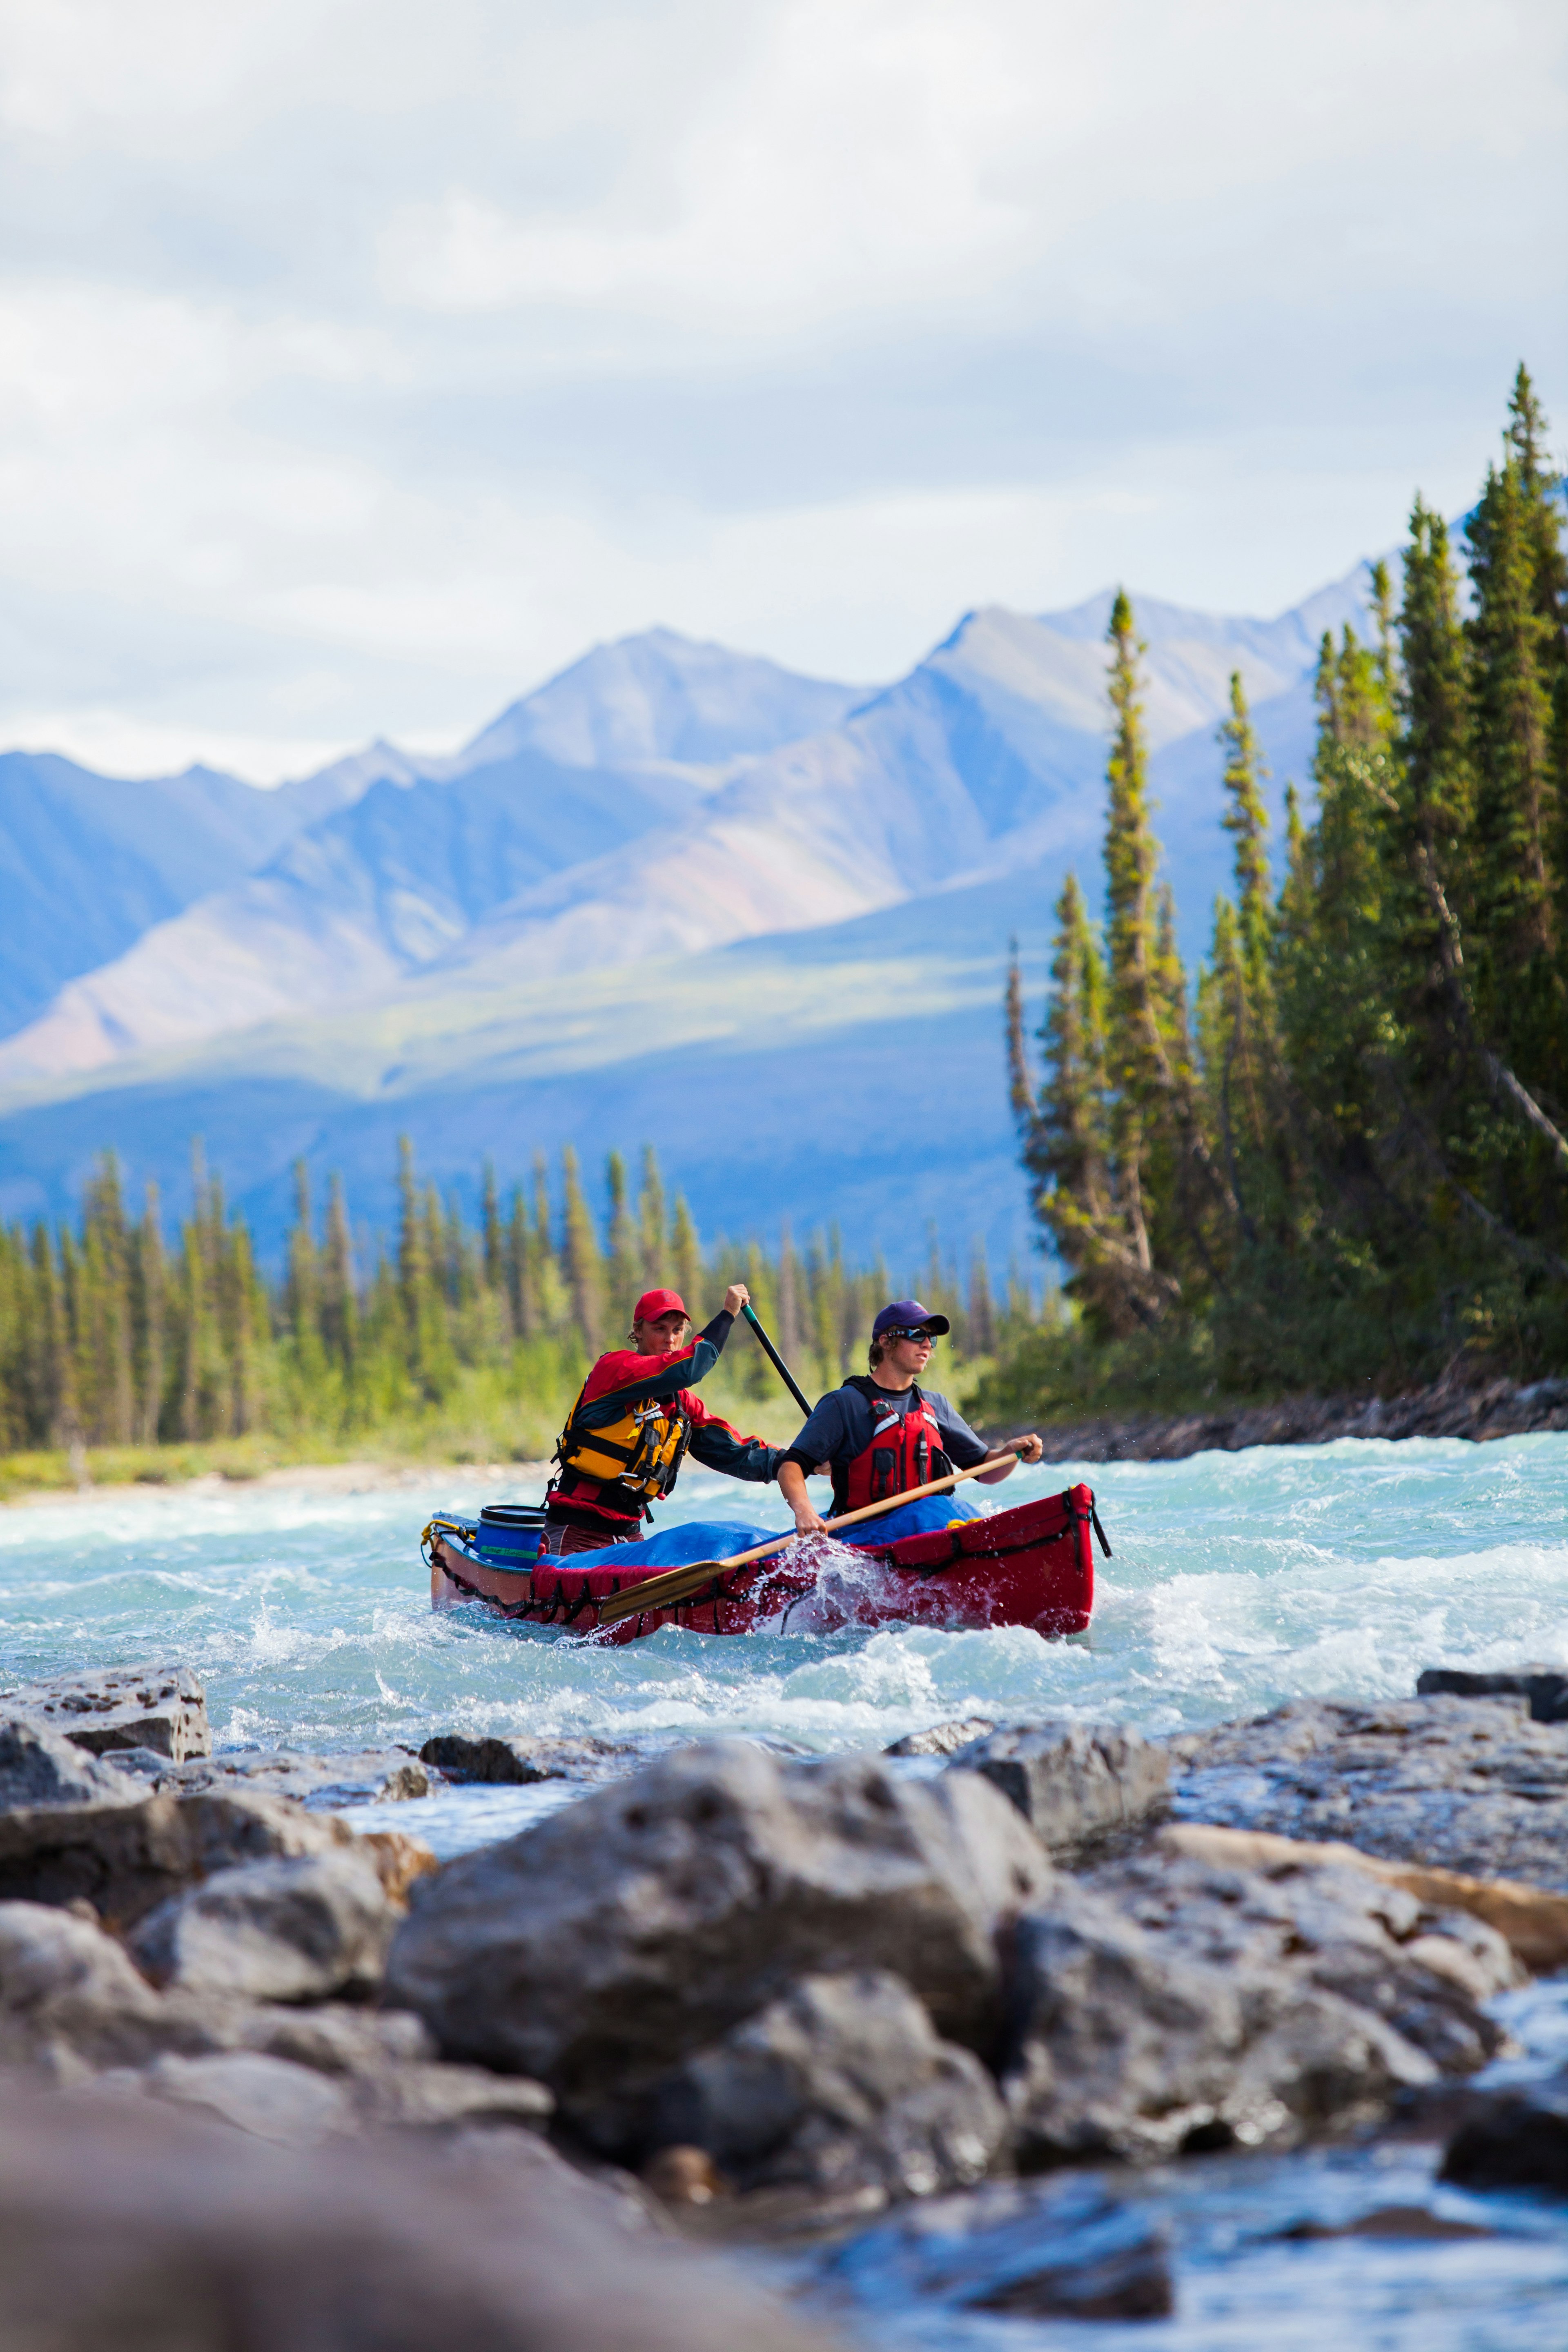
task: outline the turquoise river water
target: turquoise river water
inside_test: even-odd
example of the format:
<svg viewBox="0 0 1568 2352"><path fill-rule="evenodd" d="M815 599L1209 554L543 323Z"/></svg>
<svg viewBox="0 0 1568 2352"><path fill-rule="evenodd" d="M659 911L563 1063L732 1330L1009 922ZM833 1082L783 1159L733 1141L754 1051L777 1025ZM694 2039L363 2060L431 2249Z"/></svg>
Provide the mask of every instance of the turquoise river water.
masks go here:
<svg viewBox="0 0 1568 2352"><path fill-rule="evenodd" d="M982 1499L993 1510L1083 1475L1095 1486L1115 1557L1100 1562L1093 1630L1087 1641L1047 1644L1025 1631L950 1633L918 1629L725 1639L670 1631L619 1649L489 1622L476 1609L433 1615L416 1540L429 1509L538 1496L444 1475L425 1488L324 1497L271 1488L97 1495L0 1511L0 1680L10 1683L86 1665L170 1658L192 1665L205 1682L216 1745L341 1748L422 1740L439 1729L603 1734L649 1745L735 1731L818 1752L875 1748L949 1716L1024 1718L1047 1711L1122 1718L1156 1731L1258 1713L1290 1696L1408 1696L1422 1665L1568 1664L1568 1436L1546 1434L1490 1444L1352 1442L1142 1465L1025 1471ZM1193 2168L1138 2191L1157 2202L1178 2247L1178 2318L1128 2326L964 2317L911 2293L896 2264L835 2290L836 2317L866 2343L1019 2347L1144 2345L1150 2352L1329 2343L1418 2352L1568 2346L1568 2215L1524 2199L1458 2200L1495 2234L1450 2243L1277 2242L1258 2216L1355 2201L1358 2157ZM535 1790L458 1791L384 1811L446 1852L513 1830L577 1792L559 1782ZM776 1496L698 1473L662 1516L784 1522ZM1561 2060L1567 1999L1538 1988L1515 2020L1527 2046ZM1375 2201L1412 2193L1404 2173L1423 2160L1405 2149Z"/></svg>

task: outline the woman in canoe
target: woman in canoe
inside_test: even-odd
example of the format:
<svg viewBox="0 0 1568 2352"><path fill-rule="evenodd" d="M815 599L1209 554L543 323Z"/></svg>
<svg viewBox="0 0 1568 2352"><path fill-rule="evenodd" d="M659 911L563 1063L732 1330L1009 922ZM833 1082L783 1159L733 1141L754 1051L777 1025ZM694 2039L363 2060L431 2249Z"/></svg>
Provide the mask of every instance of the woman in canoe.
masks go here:
<svg viewBox="0 0 1568 2352"><path fill-rule="evenodd" d="M920 1387L937 1338L951 1329L947 1318L930 1312L916 1299L889 1304L874 1319L867 1376L853 1376L819 1401L794 1444L782 1456L776 1479L801 1535L818 1533L825 1523L807 1495L805 1479L825 1465L832 1477L834 1513L839 1515L997 1456L997 1468L975 1483L994 1485L1009 1476L1017 1461L1038 1462L1044 1449L1037 1434L1015 1440L1011 1450L987 1445L943 1395Z"/></svg>
<svg viewBox="0 0 1568 2352"><path fill-rule="evenodd" d="M742 1435L691 1392L718 1361L736 1315L750 1297L744 1284L731 1284L721 1309L694 1339L683 1300L670 1288L645 1293L634 1307L629 1349L608 1351L595 1361L573 1408L555 1451L559 1470L547 1493L542 1553L560 1558L638 1538L653 1501L670 1493L686 1453L704 1466L748 1482L772 1482L782 1454L758 1437Z"/></svg>

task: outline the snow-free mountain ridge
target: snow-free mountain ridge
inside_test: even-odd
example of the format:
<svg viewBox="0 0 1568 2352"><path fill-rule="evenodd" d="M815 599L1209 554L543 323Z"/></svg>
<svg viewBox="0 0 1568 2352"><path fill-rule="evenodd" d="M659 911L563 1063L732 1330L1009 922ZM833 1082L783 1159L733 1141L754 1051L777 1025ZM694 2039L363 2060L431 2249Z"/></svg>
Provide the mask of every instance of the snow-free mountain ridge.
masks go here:
<svg viewBox="0 0 1568 2352"><path fill-rule="evenodd" d="M382 743L295 787L271 851L159 913L119 952L69 976L44 1012L0 1044L0 1213L65 1200L104 1143L177 1192L187 1139L196 1131L271 1239L293 1155L353 1174L357 1208L381 1216L395 1132L406 1127L433 1172L468 1184L485 1150L519 1168L532 1144L656 1141L709 1223L736 1224L724 1171L746 1164L746 1215L848 1216L851 1243L901 1250L951 1208L1006 1249L1020 1240L1020 1196L1008 1143L994 1012L1007 934L1020 931L1036 976L1062 872L1073 862L1092 887L1103 817L1107 593L1058 615L975 610L906 677L880 690L816 681L661 630L598 649L507 709L452 759L416 759ZM1310 672L1322 628L1363 616L1365 569L1268 623L1139 603L1158 822L1193 951L1226 870L1214 730L1239 667L1274 782L1305 779L1311 735ZM891 1187L877 1166L877 1070L893 1053L907 1137Z"/></svg>

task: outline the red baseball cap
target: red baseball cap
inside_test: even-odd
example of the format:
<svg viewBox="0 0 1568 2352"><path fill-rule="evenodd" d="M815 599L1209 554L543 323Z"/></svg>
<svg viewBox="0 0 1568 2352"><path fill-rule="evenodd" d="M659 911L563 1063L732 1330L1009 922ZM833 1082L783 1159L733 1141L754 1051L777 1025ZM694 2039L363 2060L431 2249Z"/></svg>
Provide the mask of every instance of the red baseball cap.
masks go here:
<svg viewBox="0 0 1568 2352"><path fill-rule="evenodd" d="M633 1314L634 1323L649 1322L674 1312L689 1320L684 1302L674 1289L658 1288L644 1294L637 1302Z"/></svg>

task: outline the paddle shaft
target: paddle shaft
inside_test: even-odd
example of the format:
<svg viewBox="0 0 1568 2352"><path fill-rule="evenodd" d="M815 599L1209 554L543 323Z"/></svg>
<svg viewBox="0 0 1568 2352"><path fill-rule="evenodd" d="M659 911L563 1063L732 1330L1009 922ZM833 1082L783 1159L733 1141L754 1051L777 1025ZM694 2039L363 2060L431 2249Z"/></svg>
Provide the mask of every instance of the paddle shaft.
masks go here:
<svg viewBox="0 0 1568 2352"><path fill-rule="evenodd" d="M796 1539L797 1530L789 1530L752 1549L724 1559L686 1564L613 1595L598 1605L597 1616L600 1625L615 1622L625 1616L661 1608L695 1591L714 1577L754 1562ZM1007 1457L1017 1458L1017 1441L979 1464L824 1522L824 1532L831 1533L884 1514L900 1506L954 1487L958 1484L996 1469Z"/></svg>
<svg viewBox="0 0 1568 2352"><path fill-rule="evenodd" d="M776 1349L748 1301L742 1305L742 1312L764 1351L803 1413L809 1418L812 1408L784 1360Z"/></svg>

